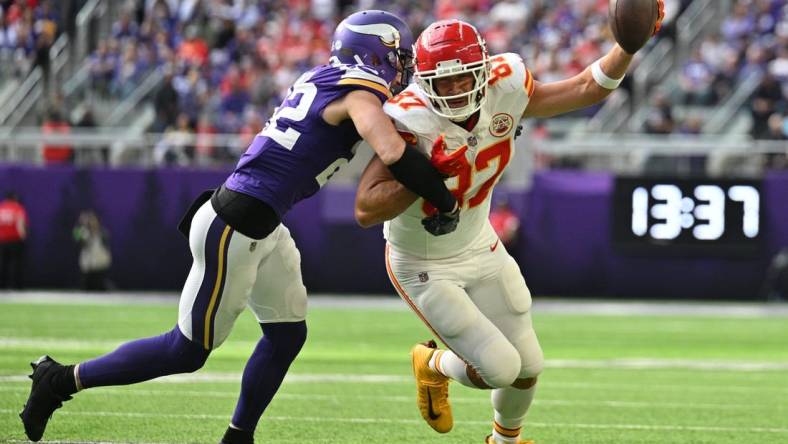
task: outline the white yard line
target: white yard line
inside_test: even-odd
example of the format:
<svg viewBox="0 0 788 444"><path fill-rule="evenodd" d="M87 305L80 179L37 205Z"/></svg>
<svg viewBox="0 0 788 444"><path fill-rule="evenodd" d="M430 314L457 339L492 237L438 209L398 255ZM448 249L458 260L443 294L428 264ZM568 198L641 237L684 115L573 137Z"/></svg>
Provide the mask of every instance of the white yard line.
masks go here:
<svg viewBox="0 0 788 444"><path fill-rule="evenodd" d="M370 384L411 382L412 378L402 375L346 374L287 374L285 381L292 383L366 383ZM237 372L200 372L191 374L182 374L166 376L149 381L156 383L193 383L197 382L214 383L231 382L240 383L242 374ZM29 382L29 377L22 375L0 376L0 382Z"/></svg>
<svg viewBox="0 0 788 444"><path fill-rule="evenodd" d="M788 370L788 362L731 361L700 359L667 359L645 358L624 358L620 359L548 359L545 364L547 368L568 369L663 369L747 372L783 371ZM7 348L24 348L51 349L61 351L77 351L95 349L114 349L125 341L118 340L77 340L71 339L49 338L0 337L0 349ZM235 344L253 346L257 342L249 341L240 341ZM199 374L191 376L200 378Z"/></svg>
<svg viewBox="0 0 788 444"><path fill-rule="evenodd" d="M530 422L525 427L552 428L560 427L566 428L612 430L674 431L689 431L729 433L734 432L739 434L748 433L788 434L788 428L774 427L728 427L685 425L617 424L613 423L603 424L571 423L566 422L560 423ZM228 415L204 414L179 414L136 412L77 411L61 411L58 415L102 417L141 418L176 419L203 420L226 420ZM331 423L373 424L420 424L423 420L409 419L387 418L318 417L296 416L272 416L265 416L262 420L277 421ZM489 425L489 421L468 421L462 420L455 423L470 425ZM13 409L0 409L0 413L17 413Z"/></svg>
<svg viewBox="0 0 788 444"><path fill-rule="evenodd" d="M541 313L627 316L636 315L663 315L667 316L684 315L733 317L788 317L788 304L784 303L744 302L740 303L705 301L657 301L653 302L637 301L574 299L557 299L534 297L534 313ZM140 292L86 293L74 291L0 291L0 303L71 304L85 305L152 304L177 306L178 294L165 292ZM388 295L358 295L312 294L309 301L310 307L404 310L408 307L392 293Z"/></svg>
<svg viewBox="0 0 788 444"><path fill-rule="evenodd" d="M667 359L645 358L626 358L622 359L599 360L591 359L586 360L572 359L551 359L546 361L546 366L550 368L582 368L605 369L670 369L693 370L719 370L735 372L782 371L788 370L788 362L729 361L694 359Z"/></svg>
<svg viewBox="0 0 788 444"><path fill-rule="evenodd" d="M544 406L581 406L638 409L653 409L657 408L668 409L717 410L730 411L768 409L775 409L775 407L761 404L744 404L727 402L723 403L691 403L669 402L601 400L588 401L584 400L545 399L539 398L533 401L535 405ZM136 388L122 388L102 387L95 394L110 394L125 398L129 396L144 397L162 396L167 397L197 397L227 399L238 399L237 390L219 391L179 390L149 390ZM326 401L336 403L355 401L370 401L386 403L415 403L415 396L330 395L308 394L278 393L275 399L290 401ZM489 397L471 397L451 396L451 404L471 404L486 405L490 404ZM10 392L22 394L26 394L30 391L28 386L0 386L0 392Z"/></svg>
<svg viewBox="0 0 788 444"><path fill-rule="evenodd" d="M751 385L713 384L704 385L690 384L675 385L671 384L650 384L646 386L642 384L632 383L602 382L574 382L570 381L556 382L552 381L548 378L541 378L540 387L553 390L559 389L582 390L624 390L645 392L649 391L662 393L669 392L707 392L730 393L765 393L769 395L778 394L788 394L788 387L781 385L766 385L755 382ZM285 377L285 382L291 384L317 383L350 384L395 384L412 385L413 381L411 376L401 375L347 374L314 374L290 373ZM228 383L239 386L241 379L241 373L231 372L198 372L191 374L182 374L162 377L146 382L159 385L185 385L199 383ZM7 384L11 385L22 384L27 387L31 380L25 375L5 375L0 377L0 384Z"/></svg>

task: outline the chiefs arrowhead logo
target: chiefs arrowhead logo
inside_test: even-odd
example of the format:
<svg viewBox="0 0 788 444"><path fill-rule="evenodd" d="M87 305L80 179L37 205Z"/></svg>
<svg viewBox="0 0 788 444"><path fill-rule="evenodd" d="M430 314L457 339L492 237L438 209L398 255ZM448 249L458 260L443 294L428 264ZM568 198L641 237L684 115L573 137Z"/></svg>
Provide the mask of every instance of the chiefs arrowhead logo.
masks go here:
<svg viewBox="0 0 788 444"><path fill-rule="evenodd" d="M514 120L512 116L508 114L504 113L498 113L492 117L489 129L491 135L495 137L503 137L510 133L514 125Z"/></svg>

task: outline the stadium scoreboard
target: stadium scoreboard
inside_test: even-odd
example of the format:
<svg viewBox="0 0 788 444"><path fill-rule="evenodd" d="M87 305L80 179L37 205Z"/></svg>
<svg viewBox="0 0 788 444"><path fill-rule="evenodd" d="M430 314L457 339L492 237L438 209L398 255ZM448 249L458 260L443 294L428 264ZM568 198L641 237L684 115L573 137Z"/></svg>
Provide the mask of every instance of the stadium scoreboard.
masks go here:
<svg viewBox="0 0 788 444"><path fill-rule="evenodd" d="M614 246L621 251L629 253L721 256L758 254L763 235L763 207L761 182L756 180L616 177L612 208Z"/></svg>

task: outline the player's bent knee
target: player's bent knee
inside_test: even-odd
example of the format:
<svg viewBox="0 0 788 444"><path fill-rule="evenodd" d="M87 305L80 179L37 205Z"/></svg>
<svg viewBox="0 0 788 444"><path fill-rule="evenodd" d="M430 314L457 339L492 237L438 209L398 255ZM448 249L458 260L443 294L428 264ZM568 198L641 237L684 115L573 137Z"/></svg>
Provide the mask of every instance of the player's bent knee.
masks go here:
<svg viewBox="0 0 788 444"><path fill-rule="evenodd" d="M176 373L191 373L196 371L203 367L210 354L211 350L206 350L202 345L188 339L180 330L177 325L168 335L170 344L166 358L177 365L178 369L174 369Z"/></svg>
<svg viewBox="0 0 788 444"><path fill-rule="evenodd" d="M187 354L182 356L181 367L181 371L178 373L191 373L196 371L202 368L207 360L210 352L205 350L201 352Z"/></svg>
<svg viewBox="0 0 788 444"><path fill-rule="evenodd" d="M510 386L518 377L521 369L521 359L519 354L515 348L509 343L505 341L494 341L486 346L481 354L482 363L477 370L486 384L492 388L501 388Z"/></svg>
<svg viewBox="0 0 788 444"><path fill-rule="evenodd" d="M542 371L544 367L544 356L535 331L532 327L527 326L523 330L519 331L517 335L512 339L512 343L517 350L521 358L521 362L522 366L518 378L525 379L538 376Z"/></svg>
<svg viewBox="0 0 788 444"><path fill-rule="evenodd" d="M305 343L307 336L307 329L305 320L297 322L289 322L261 324L264 336L273 346L274 353L279 358L290 361L294 360Z"/></svg>
<svg viewBox="0 0 788 444"><path fill-rule="evenodd" d="M532 377L530 378L518 378L512 383L511 387L522 390L526 390L531 388L536 385L537 377Z"/></svg>
<svg viewBox="0 0 788 444"><path fill-rule="evenodd" d="M518 378L523 379L532 378L541 374L544 368L544 355L535 333L531 328L524 339L517 342L518 351L521 357L522 366Z"/></svg>
<svg viewBox="0 0 788 444"><path fill-rule="evenodd" d="M524 364L522 368L518 377L521 378L535 378L543 372L544 366L544 360L542 356L541 358Z"/></svg>

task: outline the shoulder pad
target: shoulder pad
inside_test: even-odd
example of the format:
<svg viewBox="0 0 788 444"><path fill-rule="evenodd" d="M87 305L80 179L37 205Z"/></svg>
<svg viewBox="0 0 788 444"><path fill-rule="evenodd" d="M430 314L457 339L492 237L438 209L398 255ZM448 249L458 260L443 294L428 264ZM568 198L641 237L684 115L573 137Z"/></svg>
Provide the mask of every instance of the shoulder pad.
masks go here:
<svg viewBox="0 0 788 444"><path fill-rule="evenodd" d="M396 121L401 123L405 126L417 133L426 133L437 124L435 122L436 116L430 109L426 98L422 96L415 91L415 87L411 86L397 95L387 101L384 105L384 112Z"/></svg>
<svg viewBox="0 0 788 444"><path fill-rule="evenodd" d="M529 98L533 94L534 80L530 72L525 66L521 57L514 53L504 53L491 57L491 65L492 63L490 79L488 83L489 87L496 88L506 92L512 92L524 89Z"/></svg>
<svg viewBox="0 0 788 444"><path fill-rule="evenodd" d="M391 95L388 84L385 80L378 76L374 69L361 65L337 65L336 68L342 72L336 84L343 85L356 85L372 89L386 96L388 99Z"/></svg>
<svg viewBox="0 0 788 444"><path fill-rule="evenodd" d="M428 153L433 141L437 138L440 126L437 116L430 109L426 98L419 94L416 85L411 85L407 89L391 99L384 104L384 112L393 119L396 127L400 134L407 143L418 147L421 151Z"/></svg>

